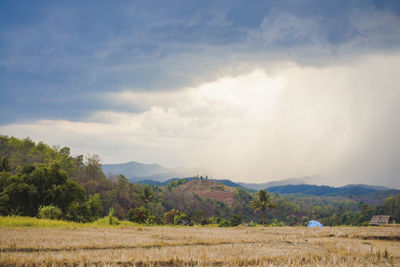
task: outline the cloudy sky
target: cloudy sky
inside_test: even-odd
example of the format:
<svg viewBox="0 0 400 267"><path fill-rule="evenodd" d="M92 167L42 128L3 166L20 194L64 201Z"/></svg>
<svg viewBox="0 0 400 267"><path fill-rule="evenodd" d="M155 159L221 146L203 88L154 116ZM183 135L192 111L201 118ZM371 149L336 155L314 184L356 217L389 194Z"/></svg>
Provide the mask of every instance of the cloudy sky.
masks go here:
<svg viewBox="0 0 400 267"><path fill-rule="evenodd" d="M400 1L339 0L335 1L306 0L232 1L9 1L0 1L0 134L23 138L28 136L38 141L70 147L73 154L98 153L104 163L119 163L133 160L146 163L159 163L168 167L184 165L206 167L215 178L229 178L236 181L261 182L292 177L318 175L318 183L337 185L356 183L387 185L400 189Z"/></svg>

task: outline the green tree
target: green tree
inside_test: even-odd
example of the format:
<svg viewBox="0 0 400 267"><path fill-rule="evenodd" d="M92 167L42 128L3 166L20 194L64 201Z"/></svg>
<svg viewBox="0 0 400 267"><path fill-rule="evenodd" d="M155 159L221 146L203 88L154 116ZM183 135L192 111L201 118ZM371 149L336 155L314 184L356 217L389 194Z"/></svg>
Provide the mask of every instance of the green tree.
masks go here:
<svg viewBox="0 0 400 267"><path fill-rule="evenodd" d="M10 164L9 163L9 159L6 157L4 156L0 158L0 172L10 172L11 170Z"/></svg>
<svg viewBox="0 0 400 267"><path fill-rule="evenodd" d="M15 215L36 216L38 209L37 203L36 198L37 200L38 191L36 187L30 184L26 183L22 177L12 176L10 180L10 184L4 188L3 194L7 194L8 198L7 206L6 208L10 215Z"/></svg>
<svg viewBox="0 0 400 267"><path fill-rule="evenodd" d="M261 191L257 192L258 199L250 201L250 208L254 210L254 214L256 214L256 212L261 210L261 211L263 215L263 224L265 224L266 213L266 209L269 208L276 208L276 205L272 203L271 202L270 195L265 191L267 190L259 190Z"/></svg>
<svg viewBox="0 0 400 267"><path fill-rule="evenodd" d="M147 219L149 216L149 210L143 206L139 207L134 208L136 209L130 209L127 214L126 216L128 220L133 222L140 223L145 223Z"/></svg>
<svg viewBox="0 0 400 267"><path fill-rule="evenodd" d="M87 171L89 178L93 180L101 176L102 172L102 169L100 161L100 157L96 154L92 155L88 155L87 158L87 164L86 162L87 167Z"/></svg>
<svg viewBox="0 0 400 267"><path fill-rule="evenodd" d="M68 179L65 183L61 185L56 187L56 193L55 204L65 213L68 208L72 202L73 202L82 203L85 201L85 196L86 192L85 192L84 188L75 181Z"/></svg>
<svg viewBox="0 0 400 267"><path fill-rule="evenodd" d="M168 224L179 224L181 220L184 220L191 221L190 218L185 212L174 209L172 209L164 214L165 223Z"/></svg>
<svg viewBox="0 0 400 267"><path fill-rule="evenodd" d="M152 192L150 187L149 186L145 186L143 189L142 195L142 199L146 206L147 207L149 203L153 200L154 196Z"/></svg>
<svg viewBox="0 0 400 267"><path fill-rule="evenodd" d="M162 224L162 222L161 218L155 215L149 215L146 221L147 226L148 225L158 225Z"/></svg>
<svg viewBox="0 0 400 267"><path fill-rule="evenodd" d="M230 222L227 220L223 219L219 222L218 227L227 227L231 226Z"/></svg>
<svg viewBox="0 0 400 267"><path fill-rule="evenodd" d="M38 217L41 218L54 220L59 219L62 217L62 212L58 207L51 205L49 206L42 206L39 208Z"/></svg>
<svg viewBox="0 0 400 267"><path fill-rule="evenodd" d="M94 221L99 218L102 208L102 202L101 204L100 194L95 194L90 196L88 201L85 203L87 207L89 218L90 216L90 221Z"/></svg>
<svg viewBox="0 0 400 267"><path fill-rule="evenodd" d="M385 214L386 214L390 215L395 222L398 223L400 222L400 194L396 197L394 196L386 198L385 203L384 201L383 207Z"/></svg>
<svg viewBox="0 0 400 267"><path fill-rule="evenodd" d="M238 215L234 214L236 215L233 215L230 222L231 226L237 226L241 224L242 222L242 218Z"/></svg>
<svg viewBox="0 0 400 267"><path fill-rule="evenodd" d="M114 213L114 209L112 208L110 208L108 215L108 221L110 225L112 225L114 220L114 216L113 218Z"/></svg>

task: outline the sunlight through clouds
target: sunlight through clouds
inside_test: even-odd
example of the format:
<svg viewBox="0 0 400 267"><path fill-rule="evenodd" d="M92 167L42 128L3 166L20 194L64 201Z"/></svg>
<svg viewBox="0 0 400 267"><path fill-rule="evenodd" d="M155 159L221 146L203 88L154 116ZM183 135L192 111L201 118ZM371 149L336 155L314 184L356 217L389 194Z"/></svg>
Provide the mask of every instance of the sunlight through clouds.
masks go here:
<svg viewBox="0 0 400 267"><path fill-rule="evenodd" d="M205 166L214 176L258 182L270 179L319 174L325 177L336 177L325 183L344 184L350 178L356 181L373 182L383 171L395 168L394 162L379 160L387 153L394 159L400 152L386 152L387 146L398 147L396 137L400 127L391 114L400 111L396 101L400 96L397 85L400 81L395 68L400 62L400 56L369 56L345 66L336 65L320 68L299 66L293 63L287 64L272 73L259 68L244 75L227 77L195 87L172 91L137 92L127 90L116 93L104 93L99 96L100 101L109 101L115 105L124 106L126 111L98 110L81 122L62 120L40 120L33 123L4 125L0 127L0 131L25 138L27 132L32 138L52 144L69 144L76 154L91 151L100 155L105 163L122 162L132 160L147 162L157 162L172 167L184 164L190 166ZM384 172L392 185L396 177L388 171Z"/></svg>

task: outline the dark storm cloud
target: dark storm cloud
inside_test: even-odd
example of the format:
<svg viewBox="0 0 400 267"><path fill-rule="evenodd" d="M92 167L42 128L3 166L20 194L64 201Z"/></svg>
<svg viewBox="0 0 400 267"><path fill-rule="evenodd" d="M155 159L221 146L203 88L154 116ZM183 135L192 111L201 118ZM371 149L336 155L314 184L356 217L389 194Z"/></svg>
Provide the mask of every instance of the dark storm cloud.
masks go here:
<svg viewBox="0 0 400 267"><path fill-rule="evenodd" d="M390 51L399 46L399 23L400 7L397 1L303 1L182 1L66 1L62 2L34 1L1 1L0 6L0 88L2 96L0 124L29 119L58 118L72 120L80 120L95 110L125 108L106 102L99 102L98 94L126 90L175 90L216 79L222 69L228 76L235 65L245 64L250 72L256 66L278 59L294 60L302 64L324 64L324 60L334 61L337 56Z"/></svg>

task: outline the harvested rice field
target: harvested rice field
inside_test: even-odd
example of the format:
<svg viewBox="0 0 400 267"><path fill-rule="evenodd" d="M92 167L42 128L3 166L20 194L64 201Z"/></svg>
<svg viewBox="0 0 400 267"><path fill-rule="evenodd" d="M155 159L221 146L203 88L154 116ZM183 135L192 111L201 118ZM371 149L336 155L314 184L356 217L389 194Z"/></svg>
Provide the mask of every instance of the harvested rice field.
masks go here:
<svg viewBox="0 0 400 267"><path fill-rule="evenodd" d="M0 266L38 266L42 265L51 266L67 265L84 266L122 265L127 266L299 266L303 265L312 266L400 266L400 227L336 227L328 228L278 227L240 227L234 228L200 227L139 227L105 228L98 227L86 228L4 227L0 227Z"/></svg>

